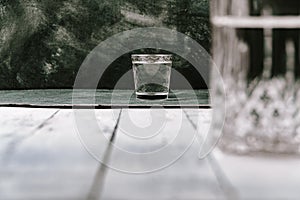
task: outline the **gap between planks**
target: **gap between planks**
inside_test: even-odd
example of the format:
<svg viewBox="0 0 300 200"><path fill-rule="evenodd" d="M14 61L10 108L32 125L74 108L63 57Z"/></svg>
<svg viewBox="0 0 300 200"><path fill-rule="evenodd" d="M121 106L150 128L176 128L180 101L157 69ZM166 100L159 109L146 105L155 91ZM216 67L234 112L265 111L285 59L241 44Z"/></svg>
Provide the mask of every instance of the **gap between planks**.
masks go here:
<svg viewBox="0 0 300 200"><path fill-rule="evenodd" d="M221 168L221 167L217 161L213 153L209 153L206 157L210 166L216 177L219 185L225 196L227 200L237 200L240 198L236 189L231 183ZM192 120L190 116L186 110L184 110L184 114L185 114L188 120L196 132L197 130L197 124Z"/></svg>
<svg viewBox="0 0 300 200"><path fill-rule="evenodd" d="M38 125L31 130L28 134L18 137L10 142L7 147L7 149L4 153L4 155L2 159L4 162L5 164L5 160L7 162L12 155L13 155L17 148L17 146L18 146L26 140L35 135L37 131L38 131L43 128L46 124L58 114L60 110L55 110L52 114Z"/></svg>

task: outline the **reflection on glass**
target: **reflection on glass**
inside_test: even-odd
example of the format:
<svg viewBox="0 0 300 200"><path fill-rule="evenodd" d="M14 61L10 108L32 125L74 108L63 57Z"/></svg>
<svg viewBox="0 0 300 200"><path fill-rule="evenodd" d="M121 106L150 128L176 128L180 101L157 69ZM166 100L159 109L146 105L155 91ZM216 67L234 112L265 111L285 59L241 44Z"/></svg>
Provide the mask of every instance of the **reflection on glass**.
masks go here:
<svg viewBox="0 0 300 200"><path fill-rule="evenodd" d="M145 99L163 99L167 98L169 93L170 79L172 64L172 55L162 54L133 54L132 57L133 68L135 85L136 94L138 98Z"/></svg>

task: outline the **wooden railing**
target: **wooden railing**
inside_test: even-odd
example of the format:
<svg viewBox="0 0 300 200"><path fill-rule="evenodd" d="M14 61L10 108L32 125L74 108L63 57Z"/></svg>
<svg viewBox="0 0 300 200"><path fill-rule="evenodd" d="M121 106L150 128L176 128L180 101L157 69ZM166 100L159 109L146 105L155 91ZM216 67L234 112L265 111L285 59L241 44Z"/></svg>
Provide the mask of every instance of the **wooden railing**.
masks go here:
<svg viewBox="0 0 300 200"><path fill-rule="evenodd" d="M300 16L261 16L257 17L253 16L242 16L244 17L236 16L216 16L211 18L211 20L214 26L218 27L239 28L261 28L272 29L279 28L283 29L300 28Z"/></svg>

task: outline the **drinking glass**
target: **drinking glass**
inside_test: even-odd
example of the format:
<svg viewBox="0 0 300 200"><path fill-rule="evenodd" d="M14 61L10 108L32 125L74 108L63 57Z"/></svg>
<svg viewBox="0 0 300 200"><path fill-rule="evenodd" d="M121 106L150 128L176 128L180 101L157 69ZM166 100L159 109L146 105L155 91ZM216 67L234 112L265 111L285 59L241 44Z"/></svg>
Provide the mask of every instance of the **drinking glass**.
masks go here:
<svg viewBox="0 0 300 200"><path fill-rule="evenodd" d="M144 99L165 99L168 97L170 84L170 80L172 64L172 55L166 54L133 54L132 57L133 70L134 74L135 90L137 98Z"/></svg>

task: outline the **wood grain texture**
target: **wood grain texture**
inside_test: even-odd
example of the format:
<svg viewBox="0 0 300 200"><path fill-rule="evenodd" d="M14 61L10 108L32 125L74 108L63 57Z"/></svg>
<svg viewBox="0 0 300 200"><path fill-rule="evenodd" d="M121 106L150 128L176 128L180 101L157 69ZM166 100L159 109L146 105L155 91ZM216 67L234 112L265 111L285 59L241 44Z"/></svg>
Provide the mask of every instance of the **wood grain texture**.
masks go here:
<svg viewBox="0 0 300 200"><path fill-rule="evenodd" d="M53 90L5 90L0 91L0 107L25 107L56 108L72 108L72 106L76 106L78 108L92 108L90 107L103 108L144 108L155 107L160 108L164 107L175 108L185 107L196 108L201 107L206 108L210 108L209 94L209 90L175 90L170 94L168 99L164 100L140 100L136 98L133 90L98 90L95 92L92 90L77 90L74 94L72 89L55 89Z"/></svg>
<svg viewBox="0 0 300 200"><path fill-rule="evenodd" d="M196 142L191 147L179 160L169 167L150 174L132 175L124 173L105 167L93 158L85 149L78 134L72 110L64 110L40 109L0 108L0 123L5 125L7 131L0 131L0 154L2 155L10 148L2 138L11 131L11 141L17 140L28 125L28 130L35 130L34 134L16 146L15 150L7 155L7 160L1 160L0 175L0 199L10 200L57 199L156 199L225 199L224 193L221 188L208 160L197 160L198 147ZM123 110L121 119L115 139L113 144L130 151L147 152L171 142L171 152L178 153L188 142L189 137L194 134L195 130L181 110L148 110L138 109L134 110ZM107 138L111 138L120 110L96 110L95 115L100 128L89 127L86 132L98 134L102 132ZM153 119L167 119L160 134L147 141L139 141L123 133L130 131L134 123L147 128ZM109 146L103 146L109 164L124 159L120 153L114 148L109 150ZM130 167L139 169L148 167L152 164L151 160L145 160L141 159L134 162L121 162L121 164L135 164ZM181 128L176 141L172 143L172 139L176 136L175 130L181 120ZM132 132L138 136L147 137L151 132ZM99 188L98 195L89 195L93 187ZM168 159L169 155L158 155L156 162L164 159ZM33 115L36 120L30 120L29 115ZM166 118L161 118L163 111ZM31 122L26 125L27 120Z"/></svg>

